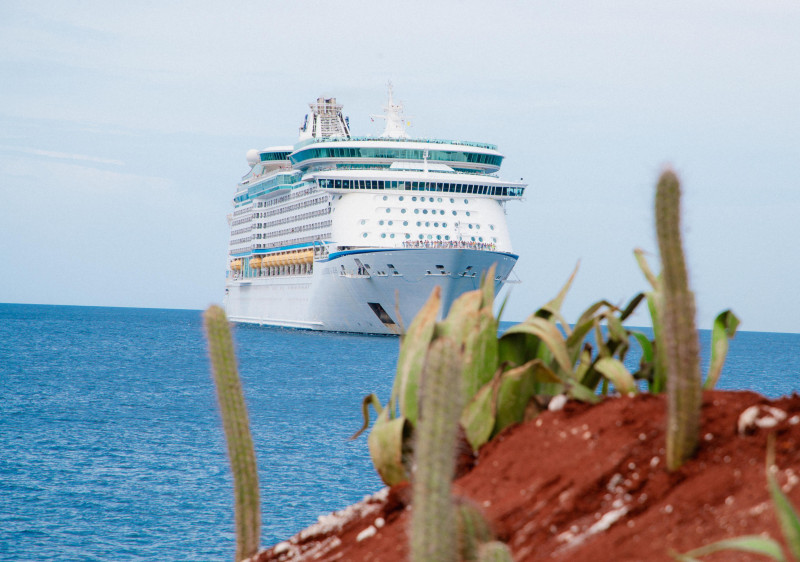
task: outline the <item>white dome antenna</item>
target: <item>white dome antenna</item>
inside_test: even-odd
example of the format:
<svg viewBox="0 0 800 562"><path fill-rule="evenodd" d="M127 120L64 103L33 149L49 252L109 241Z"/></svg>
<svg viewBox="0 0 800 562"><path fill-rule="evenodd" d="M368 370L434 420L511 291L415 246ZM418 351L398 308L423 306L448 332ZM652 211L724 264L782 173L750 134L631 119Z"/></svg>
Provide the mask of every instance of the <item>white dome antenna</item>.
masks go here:
<svg viewBox="0 0 800 562"><path fill-rule="evenodd" d="M251 149L246 152L246 157L248 164L251 168L257 164L261 161L260 156L260 152L256 149Z"/></svg>

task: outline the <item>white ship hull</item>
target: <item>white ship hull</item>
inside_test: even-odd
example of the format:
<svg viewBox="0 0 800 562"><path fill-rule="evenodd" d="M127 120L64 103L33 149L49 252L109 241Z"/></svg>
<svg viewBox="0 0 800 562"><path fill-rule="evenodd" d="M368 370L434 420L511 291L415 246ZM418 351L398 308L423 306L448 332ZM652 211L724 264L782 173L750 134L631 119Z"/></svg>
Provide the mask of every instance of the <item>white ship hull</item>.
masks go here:
<svg viewBox="0 0 800 562"><path fill-rule="evenodd" d="M515 254L482 250L445 248L408 249L371 249L332 253L327 259L315 261L312 274L229 279L226 285L225 305L229 319L236 322L317 330L379 334L399 334L407 327L437 285L442 288L443 313L447 312L452 302L464 292L478 288L482 274L496 263L495 292L499 291L518 259Z"/></svg>

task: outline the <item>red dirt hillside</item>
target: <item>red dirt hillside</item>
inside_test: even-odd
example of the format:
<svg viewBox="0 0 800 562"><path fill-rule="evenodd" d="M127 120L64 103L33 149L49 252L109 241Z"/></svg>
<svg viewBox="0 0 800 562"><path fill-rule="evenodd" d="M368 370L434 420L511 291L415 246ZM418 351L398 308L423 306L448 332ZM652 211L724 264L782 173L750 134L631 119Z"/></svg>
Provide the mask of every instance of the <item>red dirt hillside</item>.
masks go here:
<svg viewBox="0 0 800 562"><path fill-rule="evenodd" d="M684 552L723 538L764 532L783 542L766 485L765 468L767 434L775 432L777 480L794 505L800 507L800 395L771 400L750 392L709 391L703 394L701 445L695 457L675 473L666 472L664 454L665 396L648 394L607 399L596 407L569 401L562 411L547 411L531 422L512 427L481 449L474 468L455 482L452 491L481 507L498 537L508 543L517 562L547 560L608 562L671 560L670 551ZM254 557L258 562L298 560L406 561L410 489L401 485L322 519L320 523ZM727 551L703 558L710 561L767 560L763 557Z"/></svg>

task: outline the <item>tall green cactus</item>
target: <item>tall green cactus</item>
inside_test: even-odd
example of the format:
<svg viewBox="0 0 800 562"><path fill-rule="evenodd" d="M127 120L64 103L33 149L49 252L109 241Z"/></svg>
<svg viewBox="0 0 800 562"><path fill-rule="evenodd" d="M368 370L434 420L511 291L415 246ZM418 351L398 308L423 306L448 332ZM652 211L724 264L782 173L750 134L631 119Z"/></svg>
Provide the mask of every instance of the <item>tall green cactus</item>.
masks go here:
<svg viewBox="0 0 800 562"><path fill-rule="evenodd" d="M668 406L666 459L668 469L674 470L680 467L695 451L698 441L701 403L702 397L698 334L695 325L695 308L694 295L689 289L687 272L681 240L680 225L680 181L672 170L667 169L662 174L657 184L655 209L657 234L662 264L663 288L663 337L666 355Z"/></svg>
<svg viewBox="0 0 800 562"><path fill-rule="evenodd" d="M458 549L456 512L451 495L451 485L455 471L455 456L458 421L462 410L460 384L461 366L461 347L448 337L434 339L430 346L422 375L420 398L421 411L416 432L415 459L417 467L413 479L413 505L411 525L411 561L416 562L425 562L433 560L444 562L458 560Z"/></svg>
<svg viewBox="0 0 800 562"><path fill-rule="evenodd" d="M248 417L240 382L229 324L224 311L219 306L212 306L205 312L204 321L213 375L215 382L220 410L227 441L228 453L234 480L235 511L237 543L235 558L236 562L257 554L259 546L261 521L258 478L255 454L249 427Z"/></svg>

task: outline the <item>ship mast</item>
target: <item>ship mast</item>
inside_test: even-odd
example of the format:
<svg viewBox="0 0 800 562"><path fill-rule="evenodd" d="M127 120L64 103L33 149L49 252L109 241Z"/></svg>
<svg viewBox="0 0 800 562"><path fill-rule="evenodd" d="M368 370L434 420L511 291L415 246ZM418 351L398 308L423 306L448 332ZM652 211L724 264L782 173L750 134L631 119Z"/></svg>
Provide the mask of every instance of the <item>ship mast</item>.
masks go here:
<svg viewBox="0 0 800 562"><path fill-rule="evenodd" d="M391 82L388 82L388 103L384 107L384 115L370 115L373 119L377 118L386 120L386 125L381 137L388 138L410 138L405 129L406 123L403 114L403 104L400 102L395 103L393 99L393 87Z"/></svg>

